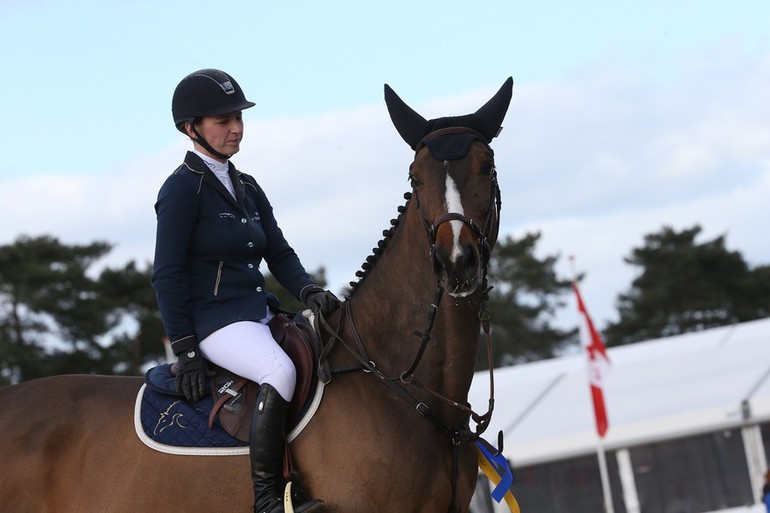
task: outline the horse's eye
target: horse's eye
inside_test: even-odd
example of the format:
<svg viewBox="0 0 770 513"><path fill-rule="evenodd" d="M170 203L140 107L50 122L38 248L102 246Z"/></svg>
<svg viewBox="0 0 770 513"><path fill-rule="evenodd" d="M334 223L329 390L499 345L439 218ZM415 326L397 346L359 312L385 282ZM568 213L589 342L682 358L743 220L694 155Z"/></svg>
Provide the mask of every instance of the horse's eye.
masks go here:
<svg viewBox="0 0 770 513"><path fill-rule="evenodd" d="M415 176L410 174L408 178L410 183L411 187L414 188L418 187L421 183Z"/></svg>
<svg viewBox="0 0 770 513"><path fill-rule="evenodd" d="M490 159L484 162L481 167L481 172L486 175L490 175L495 171L495 167L494 160Z"/></svg>

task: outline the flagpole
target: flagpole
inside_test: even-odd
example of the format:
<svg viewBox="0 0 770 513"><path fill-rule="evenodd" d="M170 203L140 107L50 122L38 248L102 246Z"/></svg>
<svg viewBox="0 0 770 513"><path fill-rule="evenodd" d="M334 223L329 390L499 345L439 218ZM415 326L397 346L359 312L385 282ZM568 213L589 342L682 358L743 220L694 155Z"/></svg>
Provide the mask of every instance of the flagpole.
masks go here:
<svg viewBox="0 0 770 513"><path fill-rule="evenodd" d="M605 513L614 513L614 507L612 499L611 491L603 442L603 434L601 428L597 427L599 432L597 438L597 457L599 465L600 478L603 494L603 498ZM574 256L570 255L569 259L573 276L573 283L575 291L578 292L577 283L577 275L574 262ZM592 386L592 397L594 393L593 386ZM595 401L596 398L591 399ZM606 424L604 429L606 430Z"/></svg>
<svg viewBox="0 0 770 513"><path fill-rule="evenodd" d="M613 505L606 460L602 437L597 437L597 455L599 463L600 476L602 485L604 505L606 513L614 513L614 505Z"/></svg>

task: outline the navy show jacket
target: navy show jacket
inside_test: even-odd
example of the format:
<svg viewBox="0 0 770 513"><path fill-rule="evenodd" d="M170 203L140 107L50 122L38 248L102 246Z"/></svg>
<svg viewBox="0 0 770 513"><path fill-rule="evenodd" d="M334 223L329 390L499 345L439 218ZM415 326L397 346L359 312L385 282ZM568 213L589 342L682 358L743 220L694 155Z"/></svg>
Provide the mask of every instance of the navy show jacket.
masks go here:
<svg viewBox="0 0 770 513"><path fill-rule="evenodd" d="M190 348L219 328L237 321L258 321L266 316L269 295L265 288L265 279L258 268L264 259L272 275L295 297L300 298L303 288L315 285L281 231L273 214L273 209L264 192L252 176L237 171L231 161L228 170L236 193L237 201L199 156L189 151L183 163L167 179L160 190L155 208L157 216L157 231L152 280L165 330L175 354Z"/></svg>

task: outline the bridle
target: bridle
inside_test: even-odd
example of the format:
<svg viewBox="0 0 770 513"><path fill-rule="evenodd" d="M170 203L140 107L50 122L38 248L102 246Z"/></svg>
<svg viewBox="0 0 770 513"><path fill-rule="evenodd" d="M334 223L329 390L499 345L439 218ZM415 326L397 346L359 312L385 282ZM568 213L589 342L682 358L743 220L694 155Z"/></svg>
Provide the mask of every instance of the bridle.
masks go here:
<svg viewBox="0 0 770 513"><path fill-rule="evenodd" d="M414 374L429 343L438 344L431 334L436 315L445 289L439 284L436 288L434 298L430 305L425 330L412 332L420 338L420 345L414 360L407 370L396 376L390 376L378 369L374 361L369 357L363 342L355 326L349 302L341 302L340 324L335 328L330 326L322 315L317 316L319 324L330 337L320 354L319 378L325 383L331 381L332 375L352 371L363 371L372 375L411 404L419 414L434 422L450 439L453 450L452 477L452 499L450 511L459 511L456 501L456 491L458 475L458 448L460 444L478 440L489 425L494 407L494 389L493 362L489 315L486 305L489 291L487 273L491 247L489 240L490 234L498 228L501 199L495 168L491 172L491 195L487 218L483 229L471 218L457 212L450 212L439 217L431 223L421 216L430 250L431 260L435 263L436 234L442 224L451 221L460 221L471 230L480 248L480 262L482 274L478 316L485 334L490 381L490 395L487 412L480 415L473 411L469 405L459 403L425 386ZM434 414L430 406L418 399L407 390L406 386L412 386L463 412L477 424L472 430L468 421L459 426L450 426ZM343 344L351 355L357 360L358 364L350 367L329 369L327 358L336 341ZM479 133L469 128L458 127L437 130L426 135L415 147L415 152L419 152L429 139L456 133L470 133L486 145L489 152L493 155L492 150ZM352 347L340 335L346 322L349 326L356 348ZM410 194L416 201L418 211L421 203L415 190ZM502 451L502 439L498 444ZM445 169L449 162L444 161Z"/></svg>
<svg viewBox="0 0 770 513"><path fill-rule="evenodd" d="M436 236L439 228L443 223L451 221L459 221L466 225L471 230L479 246L481 255L481 266L485 272L489 260L491 246L489 242L489 237L499 219L501 204L501 195L494 166L491 172L491 186L490 201L487 218L483 229L471 218L456 212L449 212L430 222L422 216L423 223L431 252L431 258L435 255ZM415 154L419 152L430 140L447 135L458 134L470 134L478 141L485 145L488 152L494 157L494 152L481 134L474 129L463 127L451 127L433 131L429 133L420 140L415 147ZM416 191L412 191L417 203L417 209L421 208L419 197ZM444 169L448 172L449 160L444 160Z"/></svg>

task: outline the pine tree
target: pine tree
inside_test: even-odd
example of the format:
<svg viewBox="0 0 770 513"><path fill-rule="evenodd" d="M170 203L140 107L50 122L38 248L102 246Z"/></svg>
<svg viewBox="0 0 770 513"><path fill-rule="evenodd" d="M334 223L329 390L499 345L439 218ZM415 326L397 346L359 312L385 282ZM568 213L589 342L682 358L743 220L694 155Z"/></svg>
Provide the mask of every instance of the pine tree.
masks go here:
<svg viewBox="0 0 770 513"><path fill-rule="evenodd" d="M577 343L577 329L566 331L553 326L556 311L565 305L564 295L571 293L571 280L557 277L554 267L561 256L553 255L539 259L534 253L541 233L529 233L517 240L509 236L498 243L491 255L488 274L489 283L493 286L487 305L493 329L493 347L495 366L500 366L552 357L568 346ZM481 368L487 365L485 344L481 345L477 367Z"/></svg>
<svg viewBox="0 0 770 513"><path fill-rule="evenodd" d="M770 271L767 266L751 269L740 253L726 249L724 235L699 243L695 240L701 232L701 227L697 225L679 232L665 225L659 232L645 235L643 247L634 248L625 262L641 268L641 273L633 282L630 290L618 296L617 305L620 316L619 322L608 324L604 334L608 345L613 346L727 325L764 317L770 313Z"/></svg>
<svg viewBox="0 0 770 513"><path fill-rule="evenodd" d="M104 242L68 246L49 236L33 237L21 236L13 244L0 246L0 357L0 376L4 382L17 382L47 375L67 372L75 369L101 372L111 370L103 359L104 348L99 342L99 337L109 329L106 312L99 298L97 284L86 272L93 263L110 251L111 246Z"/></svg>
<svg viewBox="0 0 770 513"><path fill-rule="evenodd" d="M123 267L115 269L110 268L103 270L99 277L99 289L101 298L112 320L111 325L116 327L112 334L112 343L109 348L111 359L116 362L115 372L123 374L139 374L143 365L153 362L162 361L165 357L165 348L163 344L165 333L159 313L155 294L151 285L152 265L147 263L141 268L132 260Z"/></svg>

